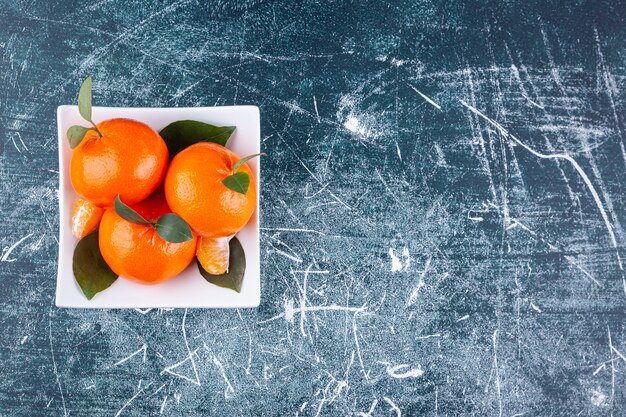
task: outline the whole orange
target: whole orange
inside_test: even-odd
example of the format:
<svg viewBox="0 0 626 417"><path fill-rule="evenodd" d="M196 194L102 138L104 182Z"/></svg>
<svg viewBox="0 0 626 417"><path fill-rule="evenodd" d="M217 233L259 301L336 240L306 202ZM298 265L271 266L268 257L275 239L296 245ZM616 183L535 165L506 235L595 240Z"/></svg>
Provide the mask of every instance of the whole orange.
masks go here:
<svg viewBox="0 0 626 417"><path fill-rule="evenodd" d="M134 204L144 199L154 192L161 182L166 171L169 155L166 144L156 131L143 123L129 119L117 118L104 121L96 126L102 134L102 138L95 130L88 131L82 141L72 154L70 164L70 176L72 185L79 196L102 208L113 204L115 197L119 194L125 203Z"/></svg>
<svg viewBox="0 0 626 417"><path fill-rule="evenodd" d="M247 173L250 177L250 185L245 195L232 190L222 184L222 180L233 173L233 166L241 158L223 146L213 143L201 142L188 147L173 158L168 169L165 180L165 192L168 204L176 214L180 215L199 235L207 237L220 237L231 236L241 229L249 220L254 211L256 204L256 188L253 174L247 164L243 164L237 171Z"/></svg>
<svg viewBox="0 0 626 417"><path fill-rule="evenodd" d="M192 240L180 243L171 243L162 239L151 225L141 225L129 222L119 216L113 207L108 207L105 212L100 223L99 234L99 246L103 257L111 269L118 275L143 284L157 284L175 276L184 270L194 258L196 249L197 238L195 234ZM131 207L149 222L156 222L161 215L171 212L162 193L157 192L145 200Z"/></svg>

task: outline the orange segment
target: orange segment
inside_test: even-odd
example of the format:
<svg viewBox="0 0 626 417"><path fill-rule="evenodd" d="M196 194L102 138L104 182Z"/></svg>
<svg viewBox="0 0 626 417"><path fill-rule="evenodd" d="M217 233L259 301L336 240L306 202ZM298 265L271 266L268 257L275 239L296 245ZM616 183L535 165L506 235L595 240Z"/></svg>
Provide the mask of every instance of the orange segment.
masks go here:
<svg viewBox="0 0 626 417"><path fill-rule="evenodd" d="M81 239L86 236L98 227L104 211L105 210L86 200L79 198L73 206L71 220L71 228L73 236L79 239Z"/></svg>
<svg viewBox="0 0 626 417"><path fill-rule="evenodd" d="M229 261L229 242L233 236L219 238L199 237L196 253L198 260L206 272L213 275L220 275L225 273L228 271Z"/></svg>

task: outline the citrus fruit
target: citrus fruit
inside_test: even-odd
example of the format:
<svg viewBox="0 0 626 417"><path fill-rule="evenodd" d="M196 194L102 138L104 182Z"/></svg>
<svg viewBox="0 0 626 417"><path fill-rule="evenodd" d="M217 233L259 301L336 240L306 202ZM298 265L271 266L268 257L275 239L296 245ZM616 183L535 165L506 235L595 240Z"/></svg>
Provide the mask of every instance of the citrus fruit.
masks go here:
<svg viewBox="0 0 626 417"><path fill-rule="evenodd" d="M116 274L134 281L145 284L156 284L164 281L182 272L194 258L196 249L197 238L194 234L193 239L182 243L170 243L161 238L152 225L143 225L132 223L123 219L118 215L113 207L108 207L105 212L100 223L99 236L99 247L105 261ZM143 201L131 207L149 222L155 222L163 215L171 212L162 193L158 192Z"/></svg>
<svg viewBox="0 0 626 417"><path fill-rule="evenodd" d="M129 119L117 118L101 122L96 125L102 136L95 130L89 130L72 154L70 164L70 176L72 185L79 196L101 207L111 206L118 193L127 204L134 204L148 197L160 184L166 171L169 155L165 142L152 128L140 122Z"/></svg>
<svg viewBox="0 0 626 417"><path fill-rule="evenodd" d="M79 198L73 206L71 218L71 228L73 236L79 239L81 239L97 228L105 210L86 200Z"/></svg>
<svg viewBox="0 0 626 417"><path fill-rule="evenodd" d="M220 275L225 273L228 271L230 251L229 246L230 237L213 238L200 236L198 239L198 243L196 251L196 255L198 260L206 272L212 275Z"/></svg>
<svg viewBox="0 0 626 417"><path fill-rule="evenodd" d="M168 169L165 180L165 192L168 204L176 214L180 215L198 234L204 237L221 237L232 236L248 222L256 206L256 190L254 178L246 162L237 170L250 176L250 184L245 194L231 190L221 182L233 173L234 164L241 158L223 146L214 143L202 142L189 146L173 158Z"/></svg>

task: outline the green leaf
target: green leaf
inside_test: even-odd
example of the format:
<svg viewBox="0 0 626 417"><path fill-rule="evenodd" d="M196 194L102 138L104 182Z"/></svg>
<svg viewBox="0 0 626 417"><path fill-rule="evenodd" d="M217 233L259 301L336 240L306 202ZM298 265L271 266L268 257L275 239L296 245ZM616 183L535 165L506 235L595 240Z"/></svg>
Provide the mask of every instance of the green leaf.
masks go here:
<svg viewBox="0 0 626 417"><path fill-rule="evenodd" d="M71 148L73 149L77 147L82 141L86 133L92 129L77 125L73 125L68 129L67 134L68 140Z"/></svg>
<svg viewBox="0 0 626 417"><path fill-rule="evenodd" d="M227 177L222 180L223 185L230 189L234 191L245 195L249 187L250 182L250 178L248 174L244 172L238 172L234 174Z"/></svg>
<svg viewBox="0 0 626 417"><path fill-rule="evenodd" d="M161 238L171 243L179 243L188 241L193 239L193 235L190 227L182 218L175 214L171 213L169 214L165 214L160 217L155 225L156 231Z"/></svg>
<svg viewBox="0 0 626 417"><path fill-rule="evenodd" d="M249 160L255 157L260 156L266 156L266 154L264 153L256 153L258 154L253 154L240 159L240 160L235 163L233 167L233 172L236 173L240 166L247 162Z"/></svg>
<svg viewBox="0 0 626 417"><path fill-rule="evenodd" d="M91 122L92 114L92 77L88 76L83 82L79 91L78 100L78 107L80 115L87 121Z"/></svg>
<svg viewBox="0 0 626 417"><path fill-rule="evenodd" d="M122 202L119 195L117 195L115 201L114 207L117 214L124 219L132 223L143 225L149 225L151 224L138 213L127 205Z"/></svg>
<svg viewBox="0 0 626 417"><path fill-rule="evenodd" d="M73 260L73 271L75 279L85 296L90 300L98 293L110 287L117 279L118 275L114 273L106 263L100 251L97 231L88 235L79 241L74 251Z"/></svg>
<svg viewBox="0 0 626 417"><path fill-rule="evenodd" d="M243 280L246 266L245 254L241 244L235 236L229 242L230 255L229 253L229 263L228 272L220 275L212 275L204 270L197 258L196 259L200 274L204 277L205 280L218 286L225 288L232 289L239 293L241 290Z"/></svg>
<svg viewBox="0 0 626 417"><path fill-rule="evenodd" d="M199 142L213 142L225 146L228 140L237 127L231 126L216 126L198 121L188 120L182 120L171 123L159 132L166 143L169 151L170 158L172 158L178 153L189 146Z"/></svg>

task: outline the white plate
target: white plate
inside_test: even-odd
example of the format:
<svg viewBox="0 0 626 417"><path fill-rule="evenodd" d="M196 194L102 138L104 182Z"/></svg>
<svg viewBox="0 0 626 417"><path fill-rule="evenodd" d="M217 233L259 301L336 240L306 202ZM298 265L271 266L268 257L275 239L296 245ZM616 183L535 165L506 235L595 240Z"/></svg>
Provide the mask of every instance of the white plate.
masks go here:
<svg viewBox="0 0 626 417"><path fill-rule="evenodd" d="M67 129L74 124L87 125L79 114L77 106L59 106L57 112L59 151L59 167L60 187L59 198L60 220L59 253L56 296L56 305L60 307L83 308L164 308L169 307L192 308L226 308L257 307L260 301L259 218L258 213L260 189L260 158L255 158L248 162L256 177L257 185L257 209L248 224L237 235L246 254L246 269L241 293L219 287L209 283L202 278L194 261L183 273L161 284L149 286L138 284L119 277L113 285L90 300L85 297L75 280L72 269L72 257L77 241L71 233L70 222L72 204L78 198L70 182L69 167L71 152L66 135ZM170 123L179 120L195 120L218 125L231 125L237 128L226 146L241 156L260 152L260 118L258 106L230 106L225 107L170 108L127 108L93 107L93 119L96 123L111 118L122 117L140 120L158 131Z"/></svg>

